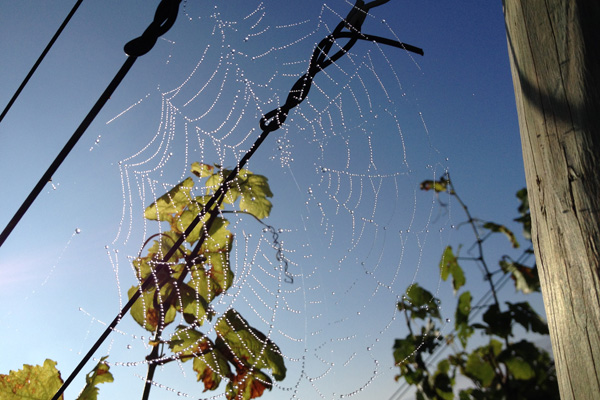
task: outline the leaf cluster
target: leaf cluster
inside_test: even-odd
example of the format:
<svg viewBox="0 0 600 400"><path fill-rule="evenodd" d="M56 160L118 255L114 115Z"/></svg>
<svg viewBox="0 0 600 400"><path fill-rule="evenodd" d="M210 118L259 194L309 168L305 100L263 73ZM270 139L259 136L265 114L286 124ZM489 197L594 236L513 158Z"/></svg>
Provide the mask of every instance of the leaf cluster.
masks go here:
<svg viewBox="0 0 600 400"><path fill-rule="evenodd" d="M459 374L469 379L473 386L458 391L459 399L558 399L558 388L552 360L548 353L528 340L512 341L515 326L521 326L525 331L543 335L549 334L546 323L527 302L500 304L492 278L497 273L510 276L517 290L527 294L540 290L536 266L529 267L520 261L528 257L521 257L516 261L505 255L499 261L497 271L490 271L484 257L482 243L491 235L498 233L505 235L514 249L519 246L514 234L506 226L488 221L480 221L472 218L467 208L457 194L448 176L444 176L438 181L424 181L421 185L422 190L433 190L437 193L445 193L455 198L463 208L473 229L480 252L479 257L460 257L461 246L455 251L450 245L444 249L439 265L441 279L445 281L450 280L455 293L458 297L454 317L454 331L445 337L440 333L444 324L439 312L439 301L429 292L416 284L410 285L398 308L405 314L409 333L405 338L396 340L393 349L395 362L401 372L395 377L417 387L416 399L443 399L450 400L455 398L454 387ZM470 291L464 289L466 279L463 267L459 264L462 260L475 261L485 272L484 279L489 283L494 299L493 303L481 306L472 304L473 298ZM514 220L523 224L524 236L529 240L531 226L526 192L524 188L516 194L521 202L518 211L522 216ZM431 355L438 355L448 344L453 349L437 365L435 369L431 368ZM473 348L468 343L476 332L482 337L487 339L487 344ZM475 312L484 311L481 321L474 322ZM530 248L523 252L524 256L532 253ZM460 346L453 345L457 340ZM415 326L420 326L419 332Z"/></svg>
<svg viewBox="0 0 600 400"><path fill-rule="evenodd" d="M46 400L52 398L62 385L63 381L56 367L56 362L47 358L42 365L23 365L23 368L17 371L10 371L8 375L0 374L0 399L7 400L19 400L23 399L42 400ZM109 366L104 362L108 357L103 357L94 368L86 377L86 385L77 398L77 400L97 400L99 390L97 384L113 381L113 377L109 370ZM61 394L60 398L61 400L65 397Z"/></svg>
<svg viewBox="0 0 600 400"><path fill-rule="evenodd" d="M203 383L204 391L217 389L225 377L227 382L225 392L228 399L244 400L260 397L266 389L272 389L272 379L261 369L269 369L274 380L285 379L286 367L278 347L261 332L251 327L237 311L230 309L223 315L217 316L210 304L230 288L235 277L230 267L230 257L235 237L228 229L228 224L219 205L228 204L234 207L234 211L250 214L259 219L268 217L273 204L267 199L273 196L266 178L243 168L230 184L221 201L216 203L211 210L205 208L231 171L218 166L194 162L190 170L202 184L189 177L178 184L146 208L144 215L146 219L160 222L161 226L167 225L170 229L152 237L146 255L137 257L133 262L140 284L129 289L128 293L130 298L138 291L142 292L130 311L135 321L146 330L155 333L155 339L150 345L168 347L173 355L149 359L150 363L163 364L177 360L184 362L191 360L198 381ZM169 340L161 340L162 330L174 321L179 312L187 325L178 325ZM212 339L197 328L215 318L216 339ZM165 257L181 235L185 235L185 241L167 261ZM192 221L201 215L201 221L192 231L185 233ZM142 291L142 284L149 278L157 283ZM192 188L203 186L203 193L197 197L192 194Z"/></svg>

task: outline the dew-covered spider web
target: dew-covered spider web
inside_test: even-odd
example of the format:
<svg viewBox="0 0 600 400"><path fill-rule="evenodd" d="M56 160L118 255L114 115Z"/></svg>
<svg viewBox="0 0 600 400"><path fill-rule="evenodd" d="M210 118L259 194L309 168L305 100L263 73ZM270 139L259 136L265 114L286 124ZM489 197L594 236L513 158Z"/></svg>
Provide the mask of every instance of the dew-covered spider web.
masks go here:
<svg viewBox="0 0 600 400"><path fill-rule="evenodd" d="M450 229L449 215L440 215L435 194L419 191L419 181L439 178L446 170L445 155L438 151L419 106L416 82L422 78L420 55L375 41L359 40L347 54L316 75L307 98L290 112L283 126L272 132L244 168L267 179L272 194L270 215L260 220L243 207L224 203L219 208L232 236L229 259L232 276L229 289L215 295L209 305L215 316L195 327L214 342L217 337L219 318L232 309L244 318L237 320L264 334L261 343L275 343L286 367L285 379L275 380L274 371L254 361L251 369L261 369L273 383L263 394L264 399L386 398L394 392L396 369L392 353L393 340L405 334L406 324L396 305L410 284L425 278L435 287L439 281L437 263ZM112 276L110 291L103 292L103 302L111 314L83 299L77 312L89 323L87 331L75 334L75 351L83 352L127 300L130 288L139 284L134 260L146 254L157 234L168 230L168 223L145 219L145 209L190 176L194 182L187 192L191 199L208 194L207 182L190 172L193 163L215 171L232 170L261 133L259 122L263 115L284 104L292 85L306 72L316 44L331 33L355 5L349 1L335 0L324 4L318 1L289 2L269 1L183 1L176 25L162 37L112 99L104 114L101 132L90 137L85 151L110 167L113 185L97 207L106 207L108 218L90 232L83 227L80 235L92 235L104 254L102 276ZM128 314L95 357L106 356L116 382L101 388L101 392L127 393L126 397L142 395L150 351L160 344ZM192 367L192 359L205 357L200 350L186 359L168 358L169 348L164 344L165 362L155 370L151 398L191 397L222 400L231 377L217 371L221 383L213 392ZM418 36L404 38L398 4L391 2L372 8L363 25L362 32L418 46ZM176 325L191 325L179 313L160 337L163 344L176 340ZM349 39L337 39L330 52L338 51Z"/></svg>

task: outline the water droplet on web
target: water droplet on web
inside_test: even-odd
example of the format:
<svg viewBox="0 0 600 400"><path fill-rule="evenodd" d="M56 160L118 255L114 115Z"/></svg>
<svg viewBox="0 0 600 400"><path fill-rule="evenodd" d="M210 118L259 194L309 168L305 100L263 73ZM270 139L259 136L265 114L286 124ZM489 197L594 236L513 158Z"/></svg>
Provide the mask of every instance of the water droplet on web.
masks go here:
<svg viewBox="0 0 600 400"><path fill-rule="evenodd" d="M75 231L76 234L80 234L81 233L81 229L80 228L76 228Z"/></svg>
<svg viewBox="0 0 600 400"><path fill-rule="evenodd" d="M446 320L446 323L450 323L451 321L451 319L450 318L446 318L445 322Z"/></svg>
<svg viewBox="0 0 600 400"><path fill-rule="evenodd" d="M127 349L131 349L133 347L131 345L127 345L126 347Z"/></svg>

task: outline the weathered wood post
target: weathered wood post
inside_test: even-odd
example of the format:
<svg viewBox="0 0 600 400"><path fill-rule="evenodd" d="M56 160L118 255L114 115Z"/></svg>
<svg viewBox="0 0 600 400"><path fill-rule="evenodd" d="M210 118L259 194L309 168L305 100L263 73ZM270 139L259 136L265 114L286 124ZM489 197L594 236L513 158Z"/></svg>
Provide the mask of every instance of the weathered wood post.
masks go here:
<svg viewBox="0 0 600 400"><path fill-rule="evenodd" d="M562 399L600 399L600 97L600 0L503 0L509 53L519 120L525 170L531 210L533 240L550 332Z"/></svg>

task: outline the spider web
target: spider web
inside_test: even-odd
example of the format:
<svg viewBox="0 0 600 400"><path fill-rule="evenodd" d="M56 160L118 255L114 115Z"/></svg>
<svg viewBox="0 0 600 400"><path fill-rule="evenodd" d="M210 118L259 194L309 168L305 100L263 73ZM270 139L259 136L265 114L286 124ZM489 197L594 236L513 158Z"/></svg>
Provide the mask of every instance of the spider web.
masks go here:
<svg viewBox="0 0 600 400"><path fill-rule="evenodd" d="M288 375L261 398L386 398L394 389L393 340L404 334L405 324L395 305L417 276L439 280L434 268L442 246L447 240L449 221L436 221L436 197L418 190L419 181L439 178L445 171L445 157L435 148L411 87L420 76L419 63L411 53L374 42L359 41L348 54L316 76L307 99L292 111L280 129L272 133L246 167L254 173L266 176L274 194L272 214L262 222L243 214L226 214L235 237L230 264L235 277L232 287L212 303L218 316L232 307L281 348ZM233 168L260 133L258 122L264 114L283 104L293 83L306 72L315 44L332 32L354 4L339 0L324 4L312 1L300 5L268 1L183 3L179 20L148 56L147 70L142 68L134 84L111 102L113 113L102 132L89 147L91 153L102 151L105 137L124 137L110 157L118 174L122 197L119 216L107 223L114 227L104 250L116 285L120 307L127 301L127 288L137 284L131 263L150 236L161 230L158 224L142 218L145 208L189 175L192 161ZM118 389L103 386L102 391L122 393L125 386L138 396L145 378L150 335L127 316L113 333L106 352ZM159 368L154 378L153 397L225 398L222 389L204 393L189 364L177 362ZM373 9L363 25L363 32L401 41L397 22L382 20L389 3ZM104 321L83 305L80 312L91 322L80 347L85 348ZM202 330L214 338L214 325L206 324ZM195 197L204 193L202 186L191 190ZM334 43L334 52L344 44ZM168 341L171 329L162 335Z"/></svg>

